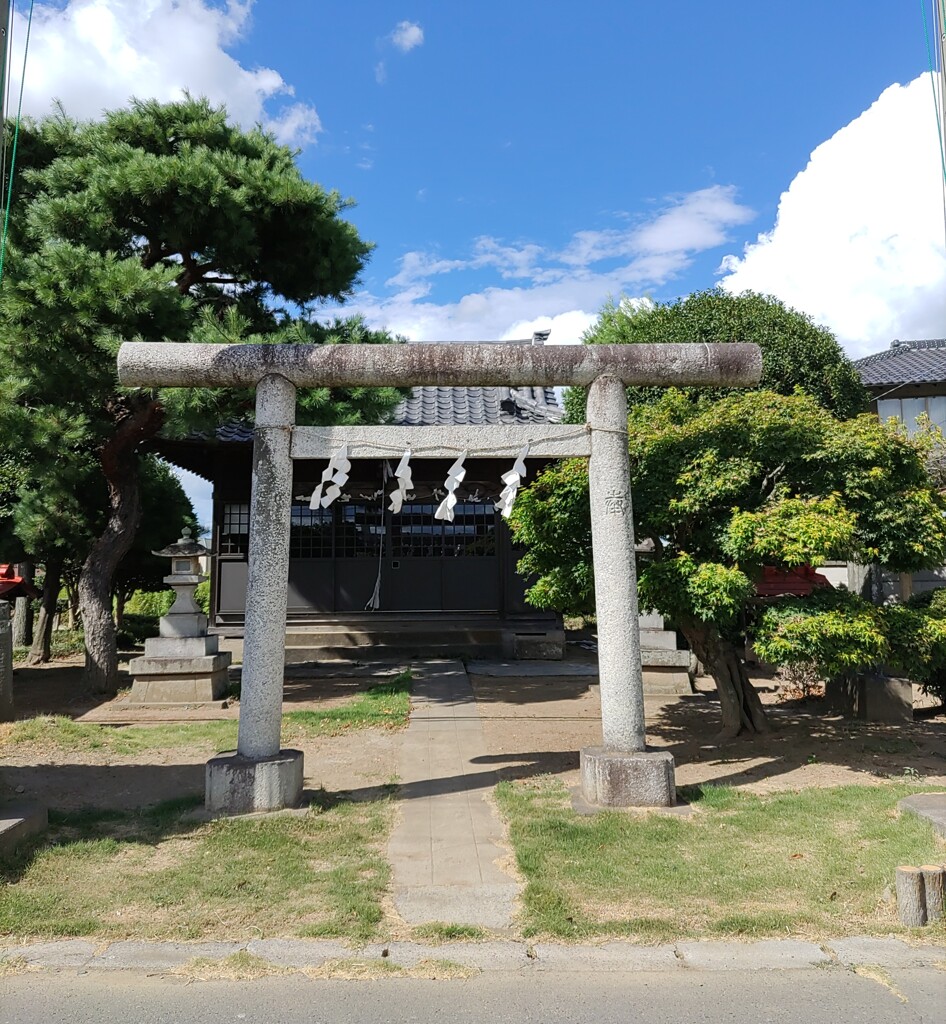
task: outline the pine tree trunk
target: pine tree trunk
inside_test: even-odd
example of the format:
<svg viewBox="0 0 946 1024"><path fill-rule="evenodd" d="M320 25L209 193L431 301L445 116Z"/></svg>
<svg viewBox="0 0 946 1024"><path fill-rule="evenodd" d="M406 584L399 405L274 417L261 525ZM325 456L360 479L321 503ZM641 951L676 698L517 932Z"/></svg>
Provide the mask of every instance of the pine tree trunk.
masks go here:
<svg viewBox="0 0 946 1024"><path fill-rule="evenodd" d="M50 559L46 561L44 584L40 610L34 633L33 643L27 659L27 664L32 666L47 663L51 656L51 634L56 613L59 592L61 584L62 561Z"/></svg>
<svg viewBox="0 0 946 1024"><path fill-rule="evenodd" d="M739 655L734 645L701 623L699 626L681 626L682 630L695 654L716 683L722 714L721 732L717 738L720 742L732 739L741 734L763 734L771 731L759 696L748 677L743 660Z"/></svg>
<svg viewBox="0 0 946 1024"><path fill-rule="evenodd" d="M121 631L124 625L124 619L126 599L124 591L120 590L115 596L114 600L115 612L115 622L116 630Z"/></svg>
<svg viewBox="0 0 946 1024"><path fill-rule="evenodd" d="M85 640L85 680L92 692L113 695L118 689L118 657L115 625L112 615L112 579L117 566L132 545L140 517L140 494L137 459L137 449L141 442L156 435L163 420L163 411L157 401L139 395L126 406L115 433L101 450L101 464L108 488L109 512L105 530L95 541L83 565L78 585L79 601Z"/></svg>
<svg viewBox="0 0 946 1024"><path fill-rule="evenodd" d="M28 596L21 596L15 600L15 613L12 626L14 647L29 647L33 641L33 613L32 598ZM18 565L18 574L23 577L26 582L33 583L35 568L33 562L23 562Z"/></svg>

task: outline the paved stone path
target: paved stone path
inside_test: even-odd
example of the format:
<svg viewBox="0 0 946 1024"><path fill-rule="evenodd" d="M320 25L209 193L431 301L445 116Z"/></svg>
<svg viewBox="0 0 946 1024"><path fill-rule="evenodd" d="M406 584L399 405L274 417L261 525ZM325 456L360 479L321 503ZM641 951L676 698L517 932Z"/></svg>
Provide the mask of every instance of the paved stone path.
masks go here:
<svg viewBox="0 0 946 1024"><path fill-rule="evenodd" d="M501 929L511 926L518 885L496 862L511 855L502 845L503 827L487 798L497 779L488 762L475 763L488 753L469 678L460 661L427 661L415 668L411 720L403 738L399 759L401 815L389 842L388 855L392 867L394 903L399 914L409 924L440 922Z"/></svg>

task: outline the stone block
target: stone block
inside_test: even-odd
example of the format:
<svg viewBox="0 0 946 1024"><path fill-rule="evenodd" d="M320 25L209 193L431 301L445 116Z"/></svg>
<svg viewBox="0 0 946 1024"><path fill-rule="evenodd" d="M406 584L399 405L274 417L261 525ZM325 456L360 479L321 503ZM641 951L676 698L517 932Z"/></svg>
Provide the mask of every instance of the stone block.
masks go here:
<svg viewBox="0 0 946 1024"><path fill-rule="evenodd" d="M7 855L14 854L19 846L32 837L43 833L48 826L47 809L42 805L29 801L15 801L0 805L0 854Z"/></svg>
<svg viewBox="0 0 946 1024"><path fill-rule="evenodd" d="M207 616L202 613L170 613L159 620L159 633L161 637L179 637L183 638L206 635L208 624Z"/></svg>
<svg viewBox="0 0 946 1024"><path fill-rule="evenodd" d="M248 758L236 753L226 753L213 758L206 765L205 808L211 813L233 815L276 810L298 806L302 798L303 782L303 755L301 751L283 748L276 756L257 759Z"/></svg>
<svg viewBox="0 0 946 1024"><path fill-rule="evenodd" d="M530 660L560 661L564 658L565 648L564 634L552 634L541 635L515 635L513 640L514 648L514 655L515 659Z"/></svg>
<svg viewBox="0 0 946 1024"><path fill-rule="evenodd" d="M189 675L185 674L157 675L134 679L129 700L131 705L194 704L220 702L225 695L229 685L229 675L226 669L204 675Z"/></svg>
<svg viewBox="0 0 946 1024"><path fill-rule="evenodd" d="M600 747L588 747L580 751L581 793L588 803L603 807L667 807L675 805L676 799L673 756L666 751L619 752Z"/></svg>
<svg viewBox="0 0 946 1024"><path fill-rule="evenodd" d="M656 650L677 650L677 638L674 632L643 627L640 631L640 641L642 653L646 661L648 652Z"/></svg>
<svg viewBox="0 0 946 1024"><path fill-rule="evenodd" d="M129 670L133 680L130 704L188 704L218 701L223 697L229 684L228 670L231 658L229 652L191 657L155 657L147 655L130 661ZM217 638L189 638L198 641ZM170 641L175 644L181 641Z"/></svg>
<svg viewBox="0 0 946 1024"><path fill-rule="evenodd" d="M843 683L829 683L826 695L826 703L832 712L848 715L869 721L890 722L913 721L916 711L924 711L937 707L941 701L929 694L924 694L921 687L907 679L893 677L878 673L866 673Z"/></svg>
<svg viewBox="0 0 946 1024"><path fill-rule="evenodd" d="M219 651L219 636L167 637L159 636L145 639L145 658L198 658L217 655Z"/></svg>
<svg viewBox="0 0 946 1024"><path fill-rule="evenodd" d="M651 667L645 662L642 671L643 691L645 697L680 696L694 693L689 671L681 667Z"/></svg>
<svg viewBox="0 0 946 1024"><path fill-rule="evenodd" d="M916 794L899 801L898 807L928 820L939 835L946 839L946 792L941 793L934 793Z"/></svg>
<svg viewBox="0 0 946 1024"><path fill-rule="evenodd" d="M690 652L686 650L670 649L648 649L642 651L642 663L644 667L658 667L681 668L685 671L689 669L690 659Z"/></svg>

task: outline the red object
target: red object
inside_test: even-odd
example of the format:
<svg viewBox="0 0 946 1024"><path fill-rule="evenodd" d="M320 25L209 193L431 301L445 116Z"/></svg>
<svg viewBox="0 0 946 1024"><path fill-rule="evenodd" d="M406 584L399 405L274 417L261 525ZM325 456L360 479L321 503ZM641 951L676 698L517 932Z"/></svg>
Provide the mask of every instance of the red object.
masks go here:
<svg viewBox="0 0 946 1024"><path fill-rule="evenodd" d="M810 566L804 566L788 570L783 570L770 567L763 567L761 580L756 583L756 592L759 597L798 596L807 596L815 589L830 588L831 584L824 576L817 572Z"/></svg>
<svg viewBox="0 0 946 1024"><path fill-rule="evenodd" d="M38 597L41 593L22 577L16 575L14 564L0 564L0 598L11 600L21 596Z"/></svg>

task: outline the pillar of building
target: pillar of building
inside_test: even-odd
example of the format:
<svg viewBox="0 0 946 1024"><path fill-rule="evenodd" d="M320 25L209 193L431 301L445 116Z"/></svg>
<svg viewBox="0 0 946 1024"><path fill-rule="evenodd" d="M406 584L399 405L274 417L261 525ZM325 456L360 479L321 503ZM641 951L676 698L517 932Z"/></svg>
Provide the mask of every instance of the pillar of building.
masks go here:
<svg viewBox="0 0 946 1024"><path fill-rule="evenodd" d="M645 740L644 702L636 573L636 562L628 452L626 387L620 379L604 374L589 387L587 414L591 435L589 477L603 744L581 750L581 793L590 804L609 806L669 806L675 803L674 765L672 756L666 751L647 751Z"/></svg>
<svg viewBox="0 0 946 1024"><path fill-rule="evenodd" d="M236 814L295 806L302 798L303 752L280 748L281 733L292 489L291 433L295 418L296 387L281 375L264 376L257 385L244 642L237 752L214 757L207 765L206 807L211 812Z"/></svg>

